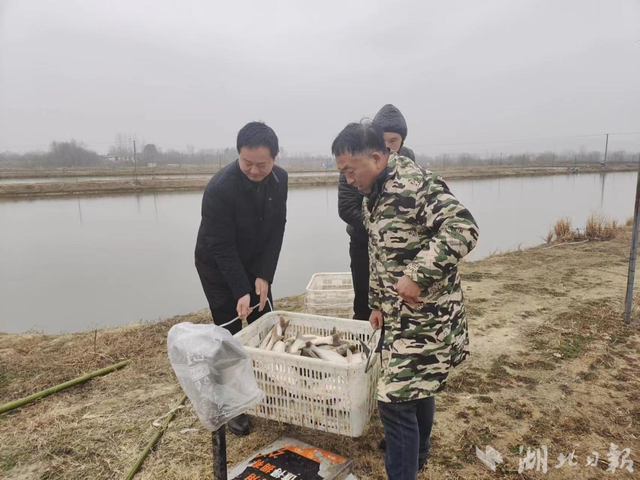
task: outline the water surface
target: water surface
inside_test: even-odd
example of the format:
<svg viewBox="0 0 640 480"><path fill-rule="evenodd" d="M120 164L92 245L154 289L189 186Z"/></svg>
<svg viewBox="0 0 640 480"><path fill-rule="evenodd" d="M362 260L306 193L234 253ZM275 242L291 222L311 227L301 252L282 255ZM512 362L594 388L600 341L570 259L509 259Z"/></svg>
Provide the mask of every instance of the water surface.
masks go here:
<svg viewBox="0 0 640 480"><path fill-rule="evenodd" d="M152 320L201 309L207 306L193 263L193 251L200 218L201 192L188 192L89 198L39 199L0 202L0 332L24 332L31 329L54 333L120 325L144 319ZM480 225L481 240L469 260L478 260L495 251L504 251L539 244L558 217L570 216L576 226L583 226L591 211L600 210L622 221L632 215L636 180L636 173L621 172L605 174L590 174L481 180L457 180L449 182L454 193L471 211ZM286 234L274 286L275 297L304 292L311 275L316 272L349 271L348 242L344 224L337 215L337 186L290 189Z"/></svg>

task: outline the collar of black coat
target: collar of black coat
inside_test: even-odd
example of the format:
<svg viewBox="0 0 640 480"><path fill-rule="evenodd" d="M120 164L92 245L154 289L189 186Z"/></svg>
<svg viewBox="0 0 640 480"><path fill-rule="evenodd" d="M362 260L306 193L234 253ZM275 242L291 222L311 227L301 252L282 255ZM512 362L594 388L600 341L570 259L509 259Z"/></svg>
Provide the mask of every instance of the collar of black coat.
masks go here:
<svg viewBox="0 0 640 480"><path fill-rule="evenodd" d="M372 208L382 192L389 173L389 164L380 173L377 177L375 181L370 194L366 195L368 199L367 202Z"/></svg>
<svg viewBox="0 0 640 480"><path fill-rule="evenodd" d="M371 212L382 192L383 193L385 185L390 176L393 177L396 172L398 154L394 152L391 152L387 165L383 171L378 176L370 194L366 195L367 199L367 204Z"/></svg>
<svg viewBox="0 0 640 480"><path fill-rule="evenodd" d="M280 182L274 170L271 171L269 175L259 182L255 182L251 180L244 174L240 168L239 163L239 159L237 159L235 163L235 168L237 172L241 179L241 182L245 190L251 191L256 190L260 187L269 184L277 186Z"/></svg>

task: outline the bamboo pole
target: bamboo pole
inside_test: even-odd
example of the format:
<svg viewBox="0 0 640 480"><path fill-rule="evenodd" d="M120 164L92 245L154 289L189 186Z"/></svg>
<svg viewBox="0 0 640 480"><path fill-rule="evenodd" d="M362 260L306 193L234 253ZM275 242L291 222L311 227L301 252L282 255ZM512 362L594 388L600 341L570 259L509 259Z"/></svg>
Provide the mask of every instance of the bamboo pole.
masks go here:
<svg viewBox="0 0 640 480"><path fill-rule="evenodd" d="M154 435L139 456L136 462L125 478L125 480L131 480L136 474L142 465L144 461L161 437L174 417L177 410L187 400L187 396L185 393L176 405L171 411L159 429Z"/></svg>
<svg viewBox="0 0 640 480"><path fill-rule="evenodd" d="M21 399L2 405L0 405L0 415L30 403L36 400L61 391L67 388L84 383L95 377L107 374L124 367L129 364L129 360L126 360L119 363L88 374L50 388Z"/></svg>

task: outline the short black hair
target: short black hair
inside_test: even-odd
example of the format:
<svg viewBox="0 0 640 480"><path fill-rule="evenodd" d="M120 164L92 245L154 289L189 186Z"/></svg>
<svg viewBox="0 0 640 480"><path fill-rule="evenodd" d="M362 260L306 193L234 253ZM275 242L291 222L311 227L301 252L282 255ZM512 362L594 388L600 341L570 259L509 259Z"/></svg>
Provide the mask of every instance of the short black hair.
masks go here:
<svg viewBox="0 0 640 480"><path fill-rule="evenodd" d="M272 158L276 157L279 151L279 143L278 138L273 129L262 122L250 122L243 127L238 133L237 138L237 148L238 154L243 147L254 149L260 147L265 147L269 149Z"/></svg>
<svg viewBox="0 0 640 480"><path fill-rule="evenodd" d="M388 153L383 134L383 130L377 125L373 124L371 121L366 120L359 123L350 123L341 131L335 139L332 145L332 154L336 157L343 154L348 153L354 156L361 154L367 154L375 152Z"/></svg>

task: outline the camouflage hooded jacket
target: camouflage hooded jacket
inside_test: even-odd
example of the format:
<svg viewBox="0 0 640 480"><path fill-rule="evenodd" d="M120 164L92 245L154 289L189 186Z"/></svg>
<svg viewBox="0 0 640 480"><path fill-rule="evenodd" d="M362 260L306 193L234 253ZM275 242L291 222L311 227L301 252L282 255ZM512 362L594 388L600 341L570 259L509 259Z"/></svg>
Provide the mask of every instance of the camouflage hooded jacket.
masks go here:
<svg viewBox="0 0 640 480"><path fill-rule="evenodd" d="M389 158L387 179L370 211L367 198L363 203L365 223L369 236L370 278L370 306L382 312L383 317L382 370L377 389L378 400L385 402L400 402L429 397L444 389L449 372L469 355L469 336L457 263L474 248L478 238L478 228L472 215L453 195L444 181L437 175L424 169L405 157L393 154ZM420 304L411 305L401 299L396 291L396 284L406 274L421 287Z"/></svg>

